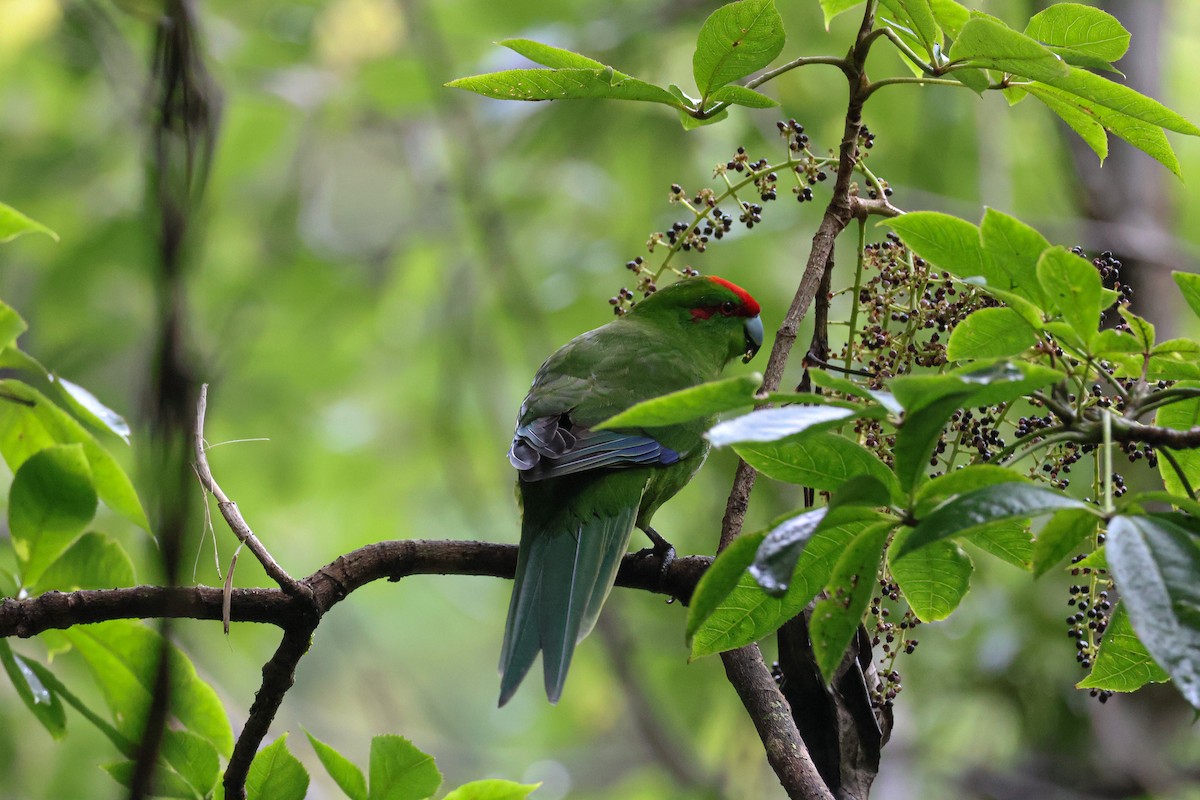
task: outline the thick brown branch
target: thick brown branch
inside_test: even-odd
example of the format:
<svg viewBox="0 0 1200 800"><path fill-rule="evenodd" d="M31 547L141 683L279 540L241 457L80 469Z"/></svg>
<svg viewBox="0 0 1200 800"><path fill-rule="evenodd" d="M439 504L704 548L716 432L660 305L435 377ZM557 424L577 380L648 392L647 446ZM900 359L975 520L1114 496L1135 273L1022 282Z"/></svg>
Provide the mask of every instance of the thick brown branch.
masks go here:
<svg viewBox="0 0 1200 800"><path fill-rule="evenodd" d="M0 598L0 637L29 637L44 631L116 619L184 618L220 621L222 617L222 588L204 586L184 587L141 586L106 590L85 590L67 593L54 591L22 600ZM301 581L310 588L319 613L324 613L354 590L370 582L384 578L396 580L409 575L428 574L484 575L511 579L515 569L516 546L472 541L398 540L368 545L338 558ZM706 556L678 557L662 576L657 561L626 556L616 585L669 595L686 603L701 575L713 559ZM312 603L292 597L277 588L233 589L231 604L232 621L266 623L288 628L304 624L312 612Z"/></svg>

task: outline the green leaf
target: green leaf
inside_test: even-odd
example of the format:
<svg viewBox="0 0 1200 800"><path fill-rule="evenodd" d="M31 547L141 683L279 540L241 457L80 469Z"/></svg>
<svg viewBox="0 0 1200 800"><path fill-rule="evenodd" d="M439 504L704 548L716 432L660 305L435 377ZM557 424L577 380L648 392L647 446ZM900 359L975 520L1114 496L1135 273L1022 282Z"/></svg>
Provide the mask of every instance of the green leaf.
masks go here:
<svg viewBox="0 0 1200 800"><path fill-rule="evenodd" d="M949 77L957 80L980 96L991 87L991 81L988 71L981 68L965 68L963 69L957 69L949 73Z"/></svg>
<svg viewBox="0 0 1200 800"><path fill-rule="evenodd" d="M837 406L792 405L783 407L763 409L719 423L704 435L715 446L719 447L751 442L776 442L798 436L807 432L814 433L825 430L859 414L854 410Z"/></svg>
<svg viewBox="0 0 1200 800"><path fill-rule="evenodd" d="M72 544L61 556L48 566L35 583L29 587L31 592L38 593L50 590L71 591L78 589L97 589L132 586L136 584L134 567L128 555L118 542L105 534L93 531L86 533Z"/></svg>
<svg viewBox="0 0 1200 800"><path fill-rule="evenodd" d="M1200 318L1200 274L1173 271L1172 276L1179 288L1186 302L1196 316Z"/></svg>
<svg viewBox="0 0 1200 800"><path fill-rule="evenodd" d="M798 440L762 443L745 443L734 446L735 451L751 466L771 478L810 487L820 491L833 491L847 480L858 475L871 475L889 487L895 487L895 478L891 471L872 453L856 443L827 431L804 436Z"/></svg>
<svg viewBox="0 0 1200 800"><path fill-rule="evenodd" d="M1188 430L1200 424L1200 397L1169 404L1158 409L1155 416L1155 426L1179 430ZM1191 449L1179 450L1169 449L1194 489L1200 486L1200 449ZM1187 495L1188 493L1176 472L1166 458L1159 458L1158 470L1166 491L1178 495ZM1200 388L1200 381L1181 381L1173 388Z"/></svg>
<svg viewBox="0 0 1200 800"><path fill-rule="evenodd" d="M679 110L680 121L684 130L688 131L720 122L728 118L730 109L726 108L713 115L702 118L698 118L684 109Z"/></svg>
<svg viewBox="0 0 1200 800"><path fill-rule="evenodd" d="M1031 18L1025 30L1026 35L1044 44L1070 64L1096 69L1113 70L1109 62L1119 60L1128 49L1131 35L1114 16L1094 7L1076 3L1060 3L1048 7Z"/></svg>
<svg viewBox="0 0 1200 800"><path fill-rule="evenodd" d="M832 20L841 14L857 6L862 4L865 0L819 0L824 16L824 20L827 31Z"/></svg>
<svg viewBox="0 0 1200 800"><path fill-rule="evenodd" d="M689 604L686 627L686 638L689 643L701 627L716 611L747 574L747 570L753 561L758 548L766 535L766 531L738 536L720 553L698 582Z"/></svg>
<svg viewBox="0 0 1200 800"><path fill-rule="evenodd" d="M1001 282L985 263L979 229L967 221L939 212L911 212L886 222L901 238L907 246L924 259L961 277L983 276L990 285L1007 286L1007 281Z"/></svg>
<svg viewBox="0 0 1200 800"><path fill-rule="evenodd" d="M1103 286L1099 273L1087 260L1061 247L1053 247L1044 252L1037 265L1037 276L1047 299L1084 342L1091 342L1098 330L1103 303Z"/></svg>
<svg viewBox="0 0 1200 800"><path fill-rule="evenodd" d="M900 414L902 409L892 393L872 389L858 384L851 380L835 376L824 370L810 370L810 377L814 385L864 399L881 406L893 414Z"/></svg>
<svg viewBox="0 0 1200 800"><path fill-rule="evenodd" d="M66 719L65 710L58 696L46 686L24 658L14 653L6 640L0 638L0 659L21 700L56 741L66 736Z"/></svg>
<svg viewBox="0 0 1200 800"><path fill-rule="evenodd" d="M542 784L520 784L506 780L494 779L488 779L471 782L463 785L447 794L442 800L523 800Z"/></svg>
<svg viewBox="0 0 1200 800"><path fill-rule="evenodd" d="M150 796L165 798L177 798L181 800L200 800L203 796L188 782L174 771L165 767L160 764L156 770L150 789ZM102 769L120 784L127 787L131 786L136 768L136 763L131 760L102 765Z"/></svg>
<svg viewBox="0 0 1200 800"><path fill-rule="evenodd" d="M1155 328L1149 321L1136 315L1127 308L1121 307L1120 314L1128 326L1131 334L1140 347L1143 354L1149 355L1155 346Z"/></svg>
<svg viewBox="0 0 1200 800"><path fill-rule="evenodd" d="M19 562L22 584L27 587L36 583L43 571L61 555L82 532L95 514L98 501L83 448L77 444L52 446L38 452L25 461L16 472L10 489L8 517L13 546Z"/></svg>
<svg viewBox="0 0 1200 800"><path fill-rule="evenodd" d="M1126 692L1134 691L1150 683L1162 683L1170 680L1170 676L1156 663L1135 632L1123 604L1118 605L1107 626L1091 671L1087 677L1076 685L1080 689L1093 688L1111 691Z"/></svg>
<svg viewBox="0 0 1200 800"><path fill-rule="evenodd" d="M1064 510L1053 515L1037 535L1033 548L1033 569L1036 578L1043 575L1069 555L1089 543L1090 538L1096 531L1098 521L1095 515L1087 511L1079 510Z"/></svg>
<svg viewBox="0 0 1200 800"><path fill-rule="evenodd" d="M893 452L896 477L902 491L911 498L917 486L927 478L933 449L949 419L956 409L967 406L966 400L974 393L969 389L965 389L943 396L928 404L906 413L897 430Z"/></svg>
<svg viewBox="0 0 1200 800"><path fill-rule="evenodd" d="M1065 76L1070 68L1060 57L1030 37L1011 29L995 18L981 15L971 18L963 27L948 54L951 62L964 61L971 65L1011 73L1036 80L1051 80Z"/></svg>
<svg viewBox="0 0 1200 800"><path fill-rule="evenodd" d="M953 541L942 541L920 549L901 558L895 558L891 554L910 534L911 529L899 530L893 540L893 549L889 551L889 568L914 613L925 623L947 618L957 607L968 590L973 566L971 558Z"/></svg>
<svg viewBox="0 0 1200 800"><path fill-rule="evenodd" d="M1021 483L991 485L960 496L936 509L919 522L910 536L903 541L895 552L895 558L902 558L909 552L950 537L963 536L984 525L1004 520L1025 519L1065 509L1085 509L1097 514L1095 507L1070 497L1061 492Z"/></svg>
<svg viewBox="0 0 1200 800"><path fill-rule="evenodd" d="M985 257L990 263L989 274L1008 276L1008 284L994 287L1011 291L1027 299L1041 309L1045 308L1046 302L1037 277L1036 265L1042 253L1051 245L1041 233L1017 219L989 207L985 211L980 227L980 234Z"/></svg>
<svg viewBox="0 0 1200 800"><path fill-rule="evenodd" d="M1070 69L1065 75L1048 78L1031 76L1056 88L1089 102L1081 104L1097 111L1101 107L1117 114L1181 133L1194 136L1200 135L1200 129L1177 113L1169 109L1157 101L1145 96L1126 86L1082 69Z"/></svg>
<svg viewBox="0 0 1200 800"><path fill-rule="evenodd" d="M496 99L532 101L578 99L612 99L653 102L679 108L680 102L666 89L616 72L610 68L596 69L517 69L460 78L445 84L449 87L463 89Z"/></svg>
<svg viewBox="0 0 1200 800"><path fill-rule="evenodd" d="M1014 470L989 464L977 464L966 466L933 479L922 485L915 495L915 502L912 508L913 512L918 518L927 514L937 505L951 497L968 493L986 486L1002 483L1024 482L1027 478Z"/></svg>
<svg viewBox="0 0 1200 800"><path fill-rule="evenodd" d="M1002 361L981 367L976 364L969 364L953 369L945 376L962 382L966 385L974 387L974 393L966 405L971 406L995 405L1012 401L1022 397L1033 391L1065 378L1061 372L1052 368L1030 363Z"/></svg>
<svg viewBox="0 0 1200 800"><path fill-rule="evenodd" d="M28 327L24 319L13 309L0 301L0 352L15 345L16 340Z"/></svg>
<svg viewBox="0 0 1200 800"><path fill-rule="evenodd" d="M1033 540L1028 526L1024 520L1010 520L982 526L973 532L970 539L971 543L988 553L1020 569L1028 571L1032 569L1033 547Z"/></svg>
<svg viewBox="0 0 1200 800"><path fill-rule="evenodd" d="M115 460L88 431L43 395L21 381L9 379L0 381L0 453L14 472L34 453L52 445L77 443L82 445L91 471L93 484L100 499L113 510L149 531L149 524L131 481Z"/></svg>
<svg viewBox="0 0 1200 800"><path fill-rule="evenodd" d="M761 543L749 571L764 591L776 598L786 594L797 564L808 542L823 529L854 523L880 522L889 519L886 515L858 505L848 504L833 508L817 509L785 521L772 529ZM874 479L862 476L851 481L871 480L881 487Z"/></svg>
<svg viewBox="0 0 1200 800"><path fill-rule="evenodd" d="M932 60L943 44L943 37L931 7L930 0L883 0L883 5L889 9L892 13L911 24L913 34L919 39L922 49Z"/></svg>
<svg viewBox="0 0 1200 800"><path fill-rule="evenodd" d="M859 522L851 522L817 531L808 542L800 556L785 596L777 599L765 593L755 580L746 570L763 535L754 536L753 546L744 545L728 566L722 570L720 590L705 593L722 594L715 604L708 604L703 619L697 622L689 611L692 649L690 658L694 659L743 646L770 634L788 620L800 613L827 582L839 557L849 543L866 526ZM731 575L735 578L730 589L726 590Z"/></svg>
<svg viewBox="0 0 1200 800"><path fill-rule="evenodd" d="M1113 518L1108 525L1107 558L1122 594L1122 603L1127 609L1133 628L1151 656L1169 674L1184 697L1195 707L1200 707L1200 585L1195 578L1200 572L1200 550L1192 533L1160 517L1121 515Z"/></svg>
<svg viewBox="0 0 1200 800"><path fill-rule="evenodd" d="M755 401L755 395L762 382L762 376L759 372L747 375L707 383L667 394L636 404L595 426L596 430L633 427L651 427L671 425L752 405Z"/></svg>
<svg viewBox="0 0 1200 800"><path fill-rule="evenodd" d="M0 243L11 241L21 235L28 233L41 233L51 237L55 242L59 241L59 237L53 230L21 213L7 204L0 203Z"/></svg>
<svg viewBox="0 0 1200 800"><path fill-rule="evenodd" d="M419 750L408 739L393 735L381 735L372 738L369 772L369 800L423 800L433 795L441 784L442 778L432 757Z"/></svg>
<svg viewBox="0 0 1200 800"><path fill-rule="evenodd" d="M1022 88L1027 93L1034 96L1065 122L1097 155L1102 164L1109 153L1106 128L1096 119L1095 114L1084 110L1078 103L1064 98L1062 94L1051 89L1037 84L1029 84Z"/></svg>
<svg viewBox="0 0 1200 800"><path fill-rule="evenodd" d="M709 102L714 103L723 102L753 108L770 108L780 106L779 102L769 96L745 87L734 85L728 85L715 90L709 97Z"/></svg>
<svg viewBox="0 0 1200 800"><path fill-rule="evenodd" d="M306 736L322 764L338 786L351 800L368 800L366 779L359 768L334 748L318 739L306 730Z"/></svg>
<svg viewBox="0 0 1200 800"><path fill-rule="evenodd" d="M604 70L610 67L598 61L574 52L532 40L520 38L509 38L496 43L514 51L537 64L554 69L571 69ZM614 77L625 78L630 76L614 71Z"/></svg>
<svg viewBox="0 0 1200 800"><path fill-rule="evenodd" d="M981 359L1005 357L1019 355L1037 343L1038 337L1034 330L1027 325L1019 314L1006 307L977 309L953 329L947 345L947 357L953 360Z"/></svg>
<svg viewBox="0 0 1200 800"><path fill-rule="evenodd" d="M57 389L61 400L76 416L94 428L115 434L128 444L131 433L129 425L122 416L106 406L88 390L67 380L51 374L47 377Z"/></svg>
<svg viewBox="0 0 1200 800"><path fill-rule="evenodd" d="M965 7L954 0L930 0L930 7L939 26L954 39L960 35L962 29L971 17L971 12Z"/></svg>
<svg viewBox="0 0 1200 800"><path fill-rule="evenodd" d="M715 90L769 65L782 51L786 36L774 0L739 0L716 9L705 21L699 33L693 60L694 78L703 98L709 98Z"/></svg>
<svg viewBox="0 0 1200 800"><path fill-rule="evenodd" d="M257 753L250 767L246 783L247 800L304 800L310 780L309 775L299 760L289 752L286 746L287 733L283 733L274 742Z"/></svg>
<svg viewBox="0 0 1200 800"><path fill-rule="evenodd" d="M877 584L877 575L883 551L895 522L888 521L868 526L849 543L838 559L825 590L826 596L816 602L810 624L810 636L814 655L826 683L831 680L862 619Z"/></svg>
<svg viewBox="0 0 1200 800"><path fill-rule="evenodd" d="M124 737L137 741L152 697L162 639L158 633L136 621L114 620L65 630L63 634L83 657L101 689L112 712L118 730ZM198 677L190 660L175 646L171 645L170 675L172 688L171 712L184 727L212 742L220 754L228 757L233 747L232 729L215 691Z"/></svg>
<svg viewBox="0 0 1200 800"><path fill-rule="evenodd" d="M209 741L190 731L169 729L164 731L160 749L160 758L167 764L202 797L206 797L216 784L220 771L220 766L217 751Z"/></svg>

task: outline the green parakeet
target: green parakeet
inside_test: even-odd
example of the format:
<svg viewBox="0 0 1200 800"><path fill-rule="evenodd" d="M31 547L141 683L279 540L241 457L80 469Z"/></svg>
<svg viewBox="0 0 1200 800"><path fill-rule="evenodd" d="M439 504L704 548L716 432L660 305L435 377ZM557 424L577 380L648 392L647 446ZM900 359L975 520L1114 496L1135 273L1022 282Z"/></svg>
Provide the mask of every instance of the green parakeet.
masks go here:
<svg viewBox="0 0 1200 800"><path fill-rule="evenodd" d="M552 704L559 699L576 644L590 632L613 583L635 526L647 532L662 548L670 547L648 527L653 513L687 483L705 460L709 447L702 434L715 422L710 417L653 429L591 430L592 426L641 401L716 379L728 362L741 355L748 361L762 345L763 330L758 303L743 289L718 277L685 278L650 295L614 321L576 337L551 355L540 368L520 409L508 460L519 470L518 485L523 517L519 554L500 662L502 706L509 700L541 651L546 692Z"/></svg>

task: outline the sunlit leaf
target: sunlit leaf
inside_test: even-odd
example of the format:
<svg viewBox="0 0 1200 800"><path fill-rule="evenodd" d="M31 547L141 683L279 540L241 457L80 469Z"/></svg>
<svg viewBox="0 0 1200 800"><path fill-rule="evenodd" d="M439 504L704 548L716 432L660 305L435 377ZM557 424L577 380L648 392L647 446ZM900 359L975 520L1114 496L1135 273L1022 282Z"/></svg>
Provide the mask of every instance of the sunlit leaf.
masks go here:
<svg viewBox="0 0 1200 800"><path fill-rule="evenodd" d="M814 655L823 677L827 683L831 680L862 619L876 586L876 578L885 545L893 527L894 522L882 522L867 527L848 544L840 555L825 588L826 596L816 602L810 624L810 636Z"/></svg>
<svg viewBox="0 0 1200 800"><path fill-rule="evenodd" d="M1073 552L1085 547L1088 540L1096 531L1099 520L1094 514L1083 510L1064 510L1053 515L1037 535L1033 549L1033 567L1035 576L1041 576Z"/></svg>
<svg viewBox="0 0 1200 800"><path fill-rule="evenodd" d="M288 751L286 744L288 734L284 733L271 744L259 751L251 764L246 783L246 795L249 800L304 800L310 780L309 775L299 760Z"/></svg>
<svg viewBox="0 0 1200 800"><path fill-rule="evenodd" d="M393 735L374 736L371 744L369 774L369 800L422 800L431 796L441 784L442 777L436 766L432 757L421 751L407 739Z"/></svg>
<svg viewBox="0 0 1200 800"><path fill-rule="evenodd" d="M11 241L21 235L28 233L43 233L58 242L59 237L53 230L34 220L6 204L0 202L0 243Z"/></svg>
<svg viewBox="0 0 1200 800"><path fill-rule="evenodd" d="M108 431L118 436L128 443L131 433L129 425L121 415L106 406L88 390L63 378L51 375L51 383L58 387L65 405L81 419L96 428Z"/></svg>
<svg viewBox="0 0 1200 800"><path fill-rule="evenodd" d="M488 779L467 783L447 794L442 800L524 800L542 784L520 784L509 781L497 779Z"/></svg>
<svg viewBox="0 0 1200 800"><path fill-rule="evenodd" d="M46 686L24 658L14 653L6 640L0 638L0 660L21 700L54 739L62 739L66 734L66 721L65 710L59 697Z"/></svg>
<svg viewBox="0 0 1200 800"><path fill-rule="evenodd" d="M947 344L947 357L952 360L981 359L1016 356L1037 343L1037 335L1014 310L1005 307L976 309L954 328Z"/></svg>
<svg viewBox="0 0 1200 800"><path fill-rule="evenodd" d="M1078 689L1093 688L1111 691L1127 692L1136 690L1149 683L1161 683L1170 680L1170 676L1155 662L1133 628L1123 603L1118 605L1109 621L1099 648L1099 652L1088 676L1076 685Z"/></svg>
<svg viewBox="0 0 1200 800"><path fill-rule="evenodd" d="M49 446L28 458L17 470L10 489L8 515L12 543L20 564L22 581L25 586L33 586L45 569L57 559L83 531L94 515L97 507L97 497L87 459L81 444Z"/></svg>
<svg viewBox="0 0 1200 800"><path fill-rule="evenodd" d="M925 623L947 618L957 607L968 590L973 566L971 558L953 541L942 541L915 551L901 558L889 554L889 568L914 613ZM894 536L892 553L910 534L911 529L902 529Z"/></svg>
<svg viewBox="0 0 1200 800"><path fill-rule="evenodd" d="M976 16L969 20L963 27L948 54L951 61L965 61L969 64L1011 73L1036 80L1050 80L1065 76L1070 68L1063 59L1032 38L1009 28L997 19L985 16Z"/></svg>
<svg viewBox="0 0 1200 800"><path fill-rule="evenodd" d="M368 795L366 779L359 768L334 748L318 739L306 730L306 735L323 766L340 789L352 800L367 800Z"/></svg>
<svg viewBox="0 0 1200 800"><path fill-rule="evenodd" d="M136 582L134 567L129 556L118 542L105 534L93 531L86 533L77 540L42 572L41 576L30 587L31 591L38 593L50 590L69 591L79 589L94 589L133 586Z"/></svg>
<svg viewBox="0 0 1200 800"><path fill-rule="evenodd" d="M699 33L693 59L693 71L696 84L704 98L710 97L715 90L769 65L782 51L786 36L774 0L739 0L720 7L707 18Z"/></svg>
<svg viewBox="0 0 1200 800"><path fill-rule="evenodd" d="M874 454L855 442L829 432L817 432L795 440L760 443L744 443L734 446L735 451L751 466L771 478L831 492L850 478L860 475L870 475L888 486L895 486L895 476Z"/></svg>

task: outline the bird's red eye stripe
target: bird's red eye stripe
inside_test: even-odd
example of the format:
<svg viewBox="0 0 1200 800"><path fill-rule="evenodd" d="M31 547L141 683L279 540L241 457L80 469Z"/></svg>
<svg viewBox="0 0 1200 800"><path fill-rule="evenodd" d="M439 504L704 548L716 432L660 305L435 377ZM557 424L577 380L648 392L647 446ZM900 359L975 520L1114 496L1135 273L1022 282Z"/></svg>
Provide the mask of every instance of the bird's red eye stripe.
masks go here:
<svg viewBox="0 0 1200 800"><path fill-rule="evenodd" d="M697 307L690 310L693 320L706 320L712 317L717 310L717 307Z"/></svg>
<svg viewBox="0 0 1200 800"><path fill-rule="evenodd" d="M757 316L760 312L760 307L756 300L744 289L724 279L710 275L709 280L722 286L730 290L736 294L741 301L742 305L739 315L750 316ZM696 310L693 310L693 315L696 316Z"/></svg>

